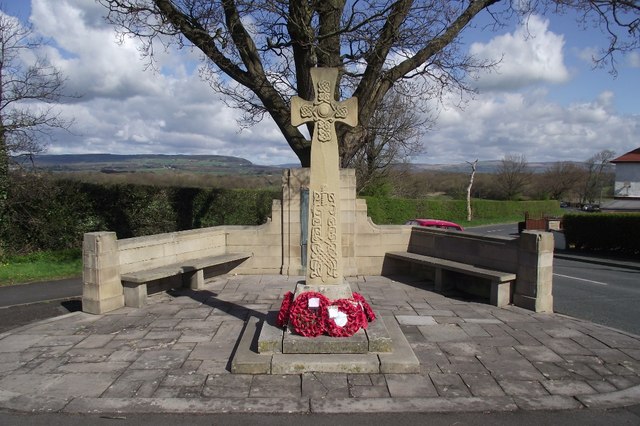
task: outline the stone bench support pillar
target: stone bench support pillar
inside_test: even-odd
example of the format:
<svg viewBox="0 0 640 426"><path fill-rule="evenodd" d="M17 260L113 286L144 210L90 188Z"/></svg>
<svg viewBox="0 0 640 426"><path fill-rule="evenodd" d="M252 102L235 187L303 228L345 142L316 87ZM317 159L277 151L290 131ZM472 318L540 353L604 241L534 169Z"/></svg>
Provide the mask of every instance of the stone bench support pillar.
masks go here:
<svg viewBox="0 0 640 426"><path fill-rule="evenodd" d="M123 287L120 279L119 266L119 255L117 238L115 232L95 232L84 234L83 249L83 292L82 303L84 312L100 314L124 307Z"/></svg>
<svg viewBox="0 0 640 426"><path fill-rule="evenodd" d="M519 240L517 277L513 301L514 305L538 312L553 312L552 282L553 278L553 258L554 242L552 233L536 231L523 231Z"/></svg>

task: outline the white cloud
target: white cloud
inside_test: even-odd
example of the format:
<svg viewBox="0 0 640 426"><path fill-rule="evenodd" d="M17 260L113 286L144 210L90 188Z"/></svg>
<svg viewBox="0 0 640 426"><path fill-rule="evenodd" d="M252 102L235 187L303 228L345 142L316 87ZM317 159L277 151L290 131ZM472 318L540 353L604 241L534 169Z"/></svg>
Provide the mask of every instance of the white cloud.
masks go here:
<svg viewBox="0 0 640 426"><path fill-rule="evenodd" d="M640 68L640 52L636 51L635 51L628 53L627 61L629 65L630 66L634 68Z"/></svg>
<svg viewBox="0 0 640 426"><path fill-rule="evenodd" d="M477 85L481 91L489 91L512 90L529 86L539 83L561 83L567 81L570 75L564 64L563 47L565 42L563 36L555 34L549 30L549 21L534 15L530 17L526 24L519 27L512 33L497 36L487 43L473 43L470 48L470 54L481 60L500 61L494 71L484 72L479 75Z"/></svg>
<svg viewBox="0 0 640 426"><path fill-rule="evenodd" d="M162 78L151 79L144 71L144 64L141 60L137 45L134 40L128 39L121 46L115 43L116 39L114 29L96 18L105 12L97 3L80 0L33 0L31 20L40 33L47 37L54 38L57 49L49 49L48 55L53 64L68 77L67 89L70 94L79 95L85 99L93 97L110 97L118 99L156 93L161 90Z"/></svg>
<svg viewBox="0 0 640 426"><path fill-rule="evenodd" d="M298 161L273 122L267 117L264 122L247 131L239 132L236 120L239 111L227 108L210 86L199 78L195 59L198 55L190 51L157 51L155 56L160 73L144 69L146 63L140 58L139 41L128 37L122 44L117 44L114 28L102 20L106 10L96 2L83 0L32 0L31 22L41 34L53 40L55 44L46 51L50 61L68 77L67 92L81 97L67 100L60 108L64 115L76 119L71 134L56 132L54 142L49 145L48 153L93 153L98 152L121 153L208 154L240 156L261 164L274 164Z"/></svg>
<svg viewBox="0 0 640 426"><path fill-rule="evenodd" d="M613 93L606 91L590 102L575 103L565 107L549 100L547 90L534 90L521 93L499 93L481 96L469 103L464 111L444 110L435 130L424 138L427 155L417 160L432 163L459 163L477 158L488 160L499 159L510 153L524 154L531 161L585 160L598 151L609 148L621 154L637 147L637 135L640 130L640 115L619 115L613 108Z"/></svg>
<svg viewBox="0 0 640 426"><path fill-rule="evenodd" d="M256 126L240 132L236 121L239 111L228 108L208 85L199 78L196 65L197 52L177 51L157 52L161 73L145 71L137 40L129 39L122 45L117 45L113 28L101 20L106 11L92 0L32 0L32 21L36 29L55 42L48 52L52 62L69 76L69 91L85 95L59 106L64 117L76 118L73 133L55 133L56 140L50 144L49 154L104 152L118 154L154 153L173 154L211 154L240 156L259 164L295 163L297 159L276 126L268 117ZM548 22L534 16L526 28L494 38L490 43L475 45L476 54L496 59L505 53L500 72L481 76L479 83L487 92L470 101L462 111L451 106L440 111L436 129L425 136L426 156L415 160L441 163L462 162L476 158L497 160L508 153L524 153L530 161L575 160L585 159L605 148L621 153L637 148L640 131L640 115L620 115L614 108L616 98L611 91L602 90L597 98L576 89L576 98L588 100L565 105L550 100L550 92L541 83L566 81L568 73L563 63L563 37L548 30ZM457 103L459 98L451 94L452 100L444 99L445 106ZM510 88L522 89L518 93L505 91Z"/></svg>

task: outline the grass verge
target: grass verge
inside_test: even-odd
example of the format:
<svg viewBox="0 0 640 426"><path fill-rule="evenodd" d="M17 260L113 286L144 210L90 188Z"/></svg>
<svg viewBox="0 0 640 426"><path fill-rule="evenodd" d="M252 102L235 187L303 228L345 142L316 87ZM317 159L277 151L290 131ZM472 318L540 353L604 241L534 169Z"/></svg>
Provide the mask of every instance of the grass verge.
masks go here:
<svg viewBox="0 0 640 426"><path fill-rule="evenodd" d="M38 281L66 278L80 275L82 270L82 254L80 249L68 249L70 250L50 251L45 251L33 253L26 255L10 255L5 257L0 263L0 286L10 285Z"/></svg>

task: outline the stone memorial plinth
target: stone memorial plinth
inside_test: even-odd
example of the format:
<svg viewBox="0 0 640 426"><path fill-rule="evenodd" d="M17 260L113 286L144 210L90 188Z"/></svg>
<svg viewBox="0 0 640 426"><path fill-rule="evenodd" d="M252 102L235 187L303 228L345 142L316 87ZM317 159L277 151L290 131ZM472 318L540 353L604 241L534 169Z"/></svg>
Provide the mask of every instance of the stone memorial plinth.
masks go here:
<svg viewBox="0 0 640 426"><path fill-rule="evenodd" d="M357 125L357 99L353 98L340 102L334 100L338 70L333 68L315 68L310 71L316 97L311 102L294 96L291 103L292 125L297 126L311 121L315 126L312 137L309 188L307 248L307 265L304 282L298 282L292 293L285 294L280 314L273 312L259 325L253 322L246 329L232 363L232 373L247 373L296 374L303 372L391 373L419 372L419 363L394 319L376 318L362 296L354 294L344 278L343 252L340 214L341 208L339 152L334 123L341 122L351 126ZM392 332L388 331L387 320ZM257 353L250 348L257 347Z"/></svg>

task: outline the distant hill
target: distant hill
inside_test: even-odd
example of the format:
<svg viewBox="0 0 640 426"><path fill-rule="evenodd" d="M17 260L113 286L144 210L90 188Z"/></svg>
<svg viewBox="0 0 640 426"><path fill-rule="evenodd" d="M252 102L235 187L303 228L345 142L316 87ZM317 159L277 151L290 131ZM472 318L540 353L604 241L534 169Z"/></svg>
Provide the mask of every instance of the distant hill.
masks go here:
<svg viewBox="0 0 640 426"><path fill-rule="evenodd" d="M106 154L65 154L61 155L40 155L34 156L34 163L36 167L49 171L72 172L134 173L139 172L155 172L171 170L198 173L231 174L268 174L279 173L282 169L299 167L299 165L290 164L275 166L257 165L246 159L232 156L210 155L172 155L150 154L128 155ZM448 164L436 164L414 163L410 167L416 171L436 171L456 173L470 173L470 167L468 163ZM501 160L478 161L477 173L495 173L501 164ZM530 162L529 167L535 173L542 173L555 163L553 162ZM584 164L579 162L572 162L578 165Z"/></svg>
<svg viewBox="0 0 640 426"><path fill-rule="evenodd" d="M63 155L40 155L34 156L34 163L36 167L55 172L85 172L126 173L164 171L169 170L191 172L229 174L258 174L279 172L282 168L277 166L266 166L256 165L248 160L238 157L214 155L170 155L150 154L128 155L104 154L65 154Z"/></svg>

